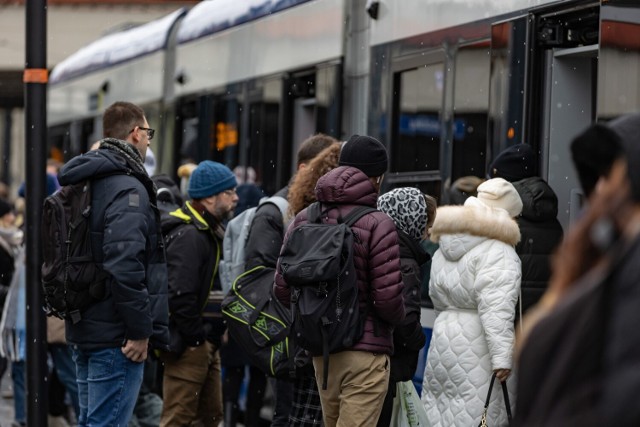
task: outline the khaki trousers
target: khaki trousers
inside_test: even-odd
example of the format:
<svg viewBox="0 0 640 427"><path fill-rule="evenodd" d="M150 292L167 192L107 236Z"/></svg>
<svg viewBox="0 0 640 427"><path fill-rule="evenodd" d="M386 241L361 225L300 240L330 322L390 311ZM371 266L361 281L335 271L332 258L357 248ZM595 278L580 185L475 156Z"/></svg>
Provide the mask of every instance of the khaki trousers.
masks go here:
<svg viewBox="0 0 640 427"><path fill-rule="evenodd" d="M329 356L329 362L327 390L322 390L323 374L323 360L321 356L312 358L320 396L325 427L343 427L376 426L388 388L390 365L388 355L378 354L362 351L344 351Z"/></svg>
<svg viewBox="0 0 640 427"><path fill-rule="evenodd" d="M213 344L208 342L198 347L189 347L177 360L166 360L164 368L163 389L163 408L160 426L165 427L190 426L217 426L222 421L223 415L221 374L221 363L219 353Z"/></svg>

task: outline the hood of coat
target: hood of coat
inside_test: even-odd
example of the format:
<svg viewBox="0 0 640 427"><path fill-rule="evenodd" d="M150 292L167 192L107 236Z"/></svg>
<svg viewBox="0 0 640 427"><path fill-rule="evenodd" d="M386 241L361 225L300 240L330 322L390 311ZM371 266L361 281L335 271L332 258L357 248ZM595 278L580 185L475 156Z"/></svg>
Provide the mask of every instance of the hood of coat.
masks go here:
<svg viewBox="0 0 640 427"><path fill-rule="evenodd" d="M637 136L640 131L640 113L626 114L605 124L609 127L619 136L621 144L626 155L628 166L627 168L632 191L632 195L636 202L640 202L640 144L637 143Z"/></svg>
<svg viewBox="0 0 640 427"><path fill-rule="evenodd" d="M545 181L539 177L531 177L513 183L521 198L523 205L521 216L525 219L536 222L542 222L555 219L558 213L558 200L556 195L549 185Z"/></svg>
<svg viewBox="0 0 640 427"><path fill-rule="evenodd" d="M131 169L128 165L124 157L120 156L113 152L108 150L94 150L75 157L68 162L61 168L57 177L60 184L64 186L74 184L94 176L120 173L131 173Z"/></svg>
<svg viewBox="0 0 640 427"><path fill-rule="evenodd" d="M369 179L364 173L355 167L341 166L329 172L321 177L317 182L315 191L317 200L324 203L347 204L352 204L376 207L378 193Z"/></svg>
<svg viewBox="0 0 640 427"><path fill-rule="evenodd" d="M438 209L437 215L431 231L431 240L440 244L440 248L447 259L456 260L482 242L488 239L498 240L515 247L520 239L520 232L516 221L508 216L507 212L502 209L491 208L478 202L462 206L445 206Z"/></svg>
<svg viewBox="0 0 640 427"><path fill-rule="evenodd" d="M457 233L453 234L447 234L440 237L438 249L447 261L456 262L459 260L467 253L480 244L488 240L488 238L483 236L477 236L461 233Z"/></svg>

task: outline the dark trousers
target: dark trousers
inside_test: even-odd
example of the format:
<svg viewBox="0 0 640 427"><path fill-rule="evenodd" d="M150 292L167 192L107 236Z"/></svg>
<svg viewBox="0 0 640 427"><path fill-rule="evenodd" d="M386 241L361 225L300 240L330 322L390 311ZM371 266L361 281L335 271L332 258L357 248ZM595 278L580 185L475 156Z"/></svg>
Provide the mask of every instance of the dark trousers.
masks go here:
<svg viewBox="0 0 640 427"><path fill-rule="evenodd" d="M396 393L396 382L390 382L388 390L383 403L382 411L377 424L377 427L387 427L390 425L393 407L393 403Z"/></svg>
<svg viewBox="0 0 640 427"><path fill-rule="evenodd" d="M266 385L266 375L259 369L250 365L249 372L249 384L247 392L246 407L243 424L247 427L256 427L260 426L261 422L260 412L263 405L263 401ZM235 420L230 423L236 423L238 411L238 402L241 386L243 382L245 374L245 366L226 366L225 370L223 384L223 396L225 404L225 412L230 410L234 412L233 416L224 417L229 420Z"/></svg>
<svg viewBox="0 0 640 427"><path fill-rule="evenodd" d="M287 380L281 379L272 379L273 390L275 390L275 399L276 401L274 409L273 418L271 426L274 427L284 427L289 426L289 417L293 396L293 383Z"/></svg>

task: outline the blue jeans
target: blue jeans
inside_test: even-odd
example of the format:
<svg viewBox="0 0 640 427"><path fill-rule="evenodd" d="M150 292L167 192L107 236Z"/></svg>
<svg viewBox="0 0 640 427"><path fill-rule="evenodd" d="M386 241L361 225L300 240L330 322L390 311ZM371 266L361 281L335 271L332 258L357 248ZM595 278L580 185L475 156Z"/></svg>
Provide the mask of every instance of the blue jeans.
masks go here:
<svg viewBox="0 0 640 427"><path fill-rule="evenodd" d="M26 383L26 377L25 373L26 367L24 361L16 361L11 363L11 374L13 382L14 398L14 408L15 414L14 418L17 424L26 425Z"/></svg>
<svg viewBox="0 0 640 427"><path fill-rule="evenodd" d="M78 417L80 412L79 408L78 389L76 377L76 367L73 360L71 348L65 344L49 344L49 350L52 357L54 368L60 381L64 386L72 401L76 417Z"/></svg>
<svg viewBox="0 0 640 427"><path fill-rule="evenodd" d="M119 347L96 350L83 350L73 346L73 359L76 365L80 413L78 419L78 427L96 427L100 426L119 427L125 427L131 418L143 378L144 363L133 362L126 358Z"/></svg>

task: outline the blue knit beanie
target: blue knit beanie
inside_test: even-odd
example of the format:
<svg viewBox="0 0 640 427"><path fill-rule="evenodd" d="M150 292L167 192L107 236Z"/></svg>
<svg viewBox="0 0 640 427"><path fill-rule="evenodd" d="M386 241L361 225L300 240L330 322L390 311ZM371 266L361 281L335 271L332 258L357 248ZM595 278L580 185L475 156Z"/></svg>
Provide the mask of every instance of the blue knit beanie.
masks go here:
<svg viewBox="0 0 640 427"><path fill-rule="evenodd" d="M236 178L232 171L226 166L217 162L206 160L198 164L198 165L193 171L189 180L188 193L190 198L195 199L200 199L212 196L233 188L237 186Z"/></svg>

